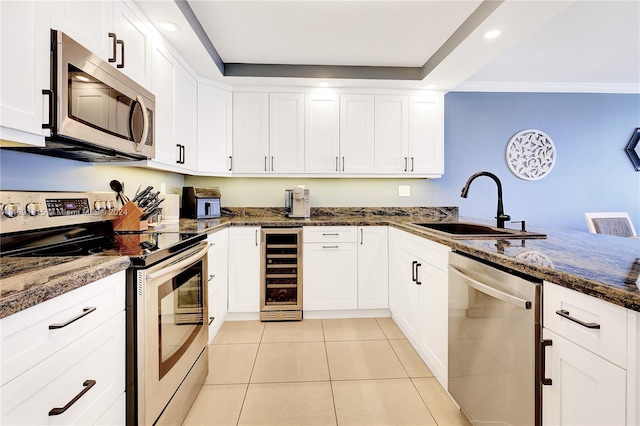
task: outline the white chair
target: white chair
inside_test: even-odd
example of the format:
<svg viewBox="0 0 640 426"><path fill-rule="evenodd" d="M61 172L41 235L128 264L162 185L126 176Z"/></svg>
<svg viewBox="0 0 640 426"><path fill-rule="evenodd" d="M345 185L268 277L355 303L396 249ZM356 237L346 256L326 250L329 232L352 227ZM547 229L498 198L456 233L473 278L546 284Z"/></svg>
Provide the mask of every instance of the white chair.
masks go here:
<svg viewBox="0 0 640 426"><path fill-rule="evenodd" d="M637 236L635 229L627 212L591 212L589 213L584 213L589 232L594 233L620 236L629 237L633 237Z"/></svg>

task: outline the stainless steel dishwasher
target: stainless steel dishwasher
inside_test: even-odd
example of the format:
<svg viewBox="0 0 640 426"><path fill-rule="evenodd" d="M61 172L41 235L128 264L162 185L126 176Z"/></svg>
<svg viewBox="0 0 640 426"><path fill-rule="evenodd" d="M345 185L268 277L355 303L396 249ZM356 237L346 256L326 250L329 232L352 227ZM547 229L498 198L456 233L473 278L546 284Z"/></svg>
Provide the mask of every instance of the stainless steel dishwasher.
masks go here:
<svg viewBox="0 0 640 426"><path fill-rule="evenodd" d="M448 391L473 424L541 425L541 386L537 379L540 373L539 347L541 324L541 287L542 281L459 253L451 252L449 260L449 310Z"/></svg>

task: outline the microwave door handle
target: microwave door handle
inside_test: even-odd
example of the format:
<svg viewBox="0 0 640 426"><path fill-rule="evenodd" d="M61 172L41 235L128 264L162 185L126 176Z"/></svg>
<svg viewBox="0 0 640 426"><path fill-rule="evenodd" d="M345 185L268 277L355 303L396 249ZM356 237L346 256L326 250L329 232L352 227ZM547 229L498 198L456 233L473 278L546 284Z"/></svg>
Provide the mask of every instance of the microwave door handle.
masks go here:
<svg viewBox="0 0 640 426"><path fill-rule="evenodd" d="M137 152L141 152L144 147L148 134L148 129L149 121L148 112L142 96L138 95L136 97L136 103L140 105L142 111L143 119L143 130L142 135L140 141L133 141L136 142L135 148ZM130 130L133 137L133 114L131 114L130 121ZM135 103L132 107L135 108Z"/></svg>
<svg viewBox="0 0 640 426"><path fill-rule="evenodd" d="M205 244L202 249L195 254L191 255L186 258L175 263L154 273L147 275L147 282L153 281L161 277L175 273L175 272L188 266L203 256L208 252L209 248L208 244Z"/></svg>

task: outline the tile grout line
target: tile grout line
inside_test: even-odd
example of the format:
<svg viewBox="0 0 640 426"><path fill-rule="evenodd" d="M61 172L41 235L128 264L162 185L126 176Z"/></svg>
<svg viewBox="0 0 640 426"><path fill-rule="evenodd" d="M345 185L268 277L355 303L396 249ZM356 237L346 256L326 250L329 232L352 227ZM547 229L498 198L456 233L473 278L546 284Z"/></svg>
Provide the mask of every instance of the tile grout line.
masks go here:
<svg viewBox="0 0 640 426"><path fill-rule="evenodd" d="M331 374L331 369L329 363L329 357L326 342L327 344L326 337L324 330L324 320L321 319L321 324L323 336L323 343L325 350L325 355L327 362L327 368L329 377L329 381L331 393L333 408L334 412L335 424L338 425L338 418L336 404L335 395L333 387L333 380Z"/></svg>
<svg viewBox="0 0 640 426"><path fill-rule="evenodd" d="M248 394L248 390L255 367L262 342L262 341L266 327L266 323L263 326L261 335L258 343L258 347L256 353L252 366L247 385L246 386L245 392L237 419L236 426L238 426L246 400Z"/></svg>

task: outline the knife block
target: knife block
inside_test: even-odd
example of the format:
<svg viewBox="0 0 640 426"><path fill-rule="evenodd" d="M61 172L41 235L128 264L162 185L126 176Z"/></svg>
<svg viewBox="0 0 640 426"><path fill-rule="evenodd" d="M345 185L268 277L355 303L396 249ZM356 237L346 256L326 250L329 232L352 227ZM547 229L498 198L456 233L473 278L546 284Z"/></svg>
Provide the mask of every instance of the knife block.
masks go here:
<svg viewBox="0 0 640 426"><path fill-rule="evenodd" d="M118 213L118 217L112 221L114 231L143 231L148 229L148 221L140 219L144 213L134 202L128 201Z"/></svg>

